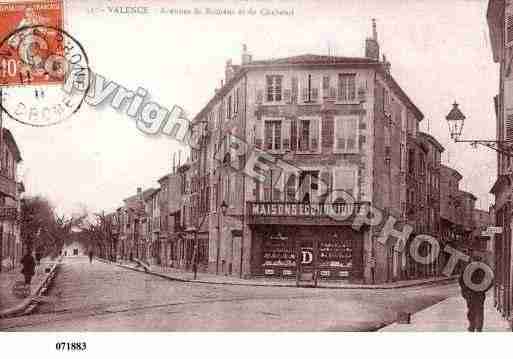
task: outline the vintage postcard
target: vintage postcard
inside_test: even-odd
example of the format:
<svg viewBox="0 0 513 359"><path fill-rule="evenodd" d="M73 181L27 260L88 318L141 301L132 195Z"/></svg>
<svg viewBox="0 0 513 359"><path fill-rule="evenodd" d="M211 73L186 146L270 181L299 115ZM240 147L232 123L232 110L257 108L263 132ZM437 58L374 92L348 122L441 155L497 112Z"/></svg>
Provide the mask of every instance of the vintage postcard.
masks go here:
<svg viewBox="0 0 513 359"><path fill-rule="evenodd" d="M145 0L66 0L0 1L0 332L319 332L508 332L512 330L513 292L512 230L513 146L513 1L505 0L402 1L354 0ZM66 336L53 344L56 352L88 352L89 340Z"/></svg>

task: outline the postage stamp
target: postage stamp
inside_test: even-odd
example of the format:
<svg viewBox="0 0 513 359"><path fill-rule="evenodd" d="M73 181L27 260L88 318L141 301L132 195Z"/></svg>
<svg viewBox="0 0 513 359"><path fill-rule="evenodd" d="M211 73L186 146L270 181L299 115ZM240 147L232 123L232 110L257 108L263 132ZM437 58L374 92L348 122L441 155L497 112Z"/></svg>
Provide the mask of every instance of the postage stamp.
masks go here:
<svg viewBox="0 0 513 359"><path fill-rule="evenodd" d="M33 66L41 63L41 59L46 58L51 54L63 54L64 50L60 36L49 36L48 31L51 27L59 29L63 28L63 4L61 0L53 0L49 1L40 1L0 3L0 38L2 42L0 49L0 85L21 85L29 83L34 85L41 84L62 83L63 79L56 76L50 76L42 66ZM35 36L44 36L46 42L34 41ZM40 25L47 27L35 27Z"/></svg>

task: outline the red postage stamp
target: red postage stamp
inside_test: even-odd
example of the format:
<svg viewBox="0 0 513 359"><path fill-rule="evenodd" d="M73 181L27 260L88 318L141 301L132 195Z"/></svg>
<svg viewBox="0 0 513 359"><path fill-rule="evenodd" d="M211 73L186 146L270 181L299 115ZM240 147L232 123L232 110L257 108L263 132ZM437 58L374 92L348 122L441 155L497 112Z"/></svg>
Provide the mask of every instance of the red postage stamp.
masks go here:
<svg viewBox="0 0 513 359"><path fill-rule="evenodd" d="M63 78L49 75L48 70L42 65L50 55L62 55L64 51L62 37L58 31L63 25L63 0L41 0L39 1L26 1L0 2L0 85L14 86L27 84L36 85L58 84L63 82Z"/></svg>

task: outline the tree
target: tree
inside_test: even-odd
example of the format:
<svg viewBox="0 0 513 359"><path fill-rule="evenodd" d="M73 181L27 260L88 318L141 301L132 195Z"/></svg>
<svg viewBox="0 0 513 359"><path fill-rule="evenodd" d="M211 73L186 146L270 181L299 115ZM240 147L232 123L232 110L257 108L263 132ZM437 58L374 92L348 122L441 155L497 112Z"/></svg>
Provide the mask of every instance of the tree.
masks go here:
<svg viewBox="0 0 513 359"><path fill-rule="evenodd" d="M64 215L58 217L53 206L48 199L41 196L34 196L32 197L25 197L21 202L21 236L26 247L33 249L44 255L49 255L56 256L61 250L66 240L70 237L71 229L74 225L82 220L82 218L67 217Z"/></svg>

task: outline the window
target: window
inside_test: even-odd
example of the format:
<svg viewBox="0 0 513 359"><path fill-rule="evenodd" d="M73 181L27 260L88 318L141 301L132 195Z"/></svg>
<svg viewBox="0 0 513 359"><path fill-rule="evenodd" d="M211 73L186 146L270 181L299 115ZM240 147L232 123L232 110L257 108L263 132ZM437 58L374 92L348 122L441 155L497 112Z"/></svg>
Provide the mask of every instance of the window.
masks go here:
<svg viewBox="0 0 513 359"><path fill-rule="evenodd" d="M356 194L355 192L356 186L356 175L357 171L355 169L347 168L335 168L334 172L334 176L333 193L335 196L342 191L346 192L348 194L354 198ZM332 201L335 202L337 198L332 198Z"/></svg>
<svg viewBox="0 0 513 359"><path fill-rule="evenodd" d="M231 119L232 115L232 95L228 96L227 109L226 107L227 113L227 119Z"/></svg>
<svg viewBox="0 0 513 359"><path fill-rule="evenodd" d="M308 120L301 120L300 122L300 126L298 140L298 145L299 151L308 151L309 149L310 137L310 121Z"/></svg>
<svg viewBox="0 0 513 359"><path fill-rule="evenodd" d="M328 76L323 76L322 87L324 93L327 94L328 94L330 86L330 77Z"/></svg>
<svg viewBox="0 0 513 359"><path fill-rule="evenodd" d="M335 133L336 137L335 146L335 152L354 152L358 149L357 144L357 126L358 118L354 117L335 117Z"/></svg>
<svg viewBox="0 0 513 359"><path fill-rule="evenodd" d="M319 137L320 129L319 127L321 122L319 117L310 116L297 119L293 119L285 128L286 134L288 137L288 130L290 127L290 148L292 151L305 152L314 152L318 151L320 146Z"/></svg>
<svg viewBox="0 0 513 359"><path fill-rule="evenodd" d="M415 154L414 150L410 149L408 155L408 170L410 174L413 174L415 171Z"/></svg>
<svg viewBox="0 0 513 359"><path fill-rule="evenodd" d="M282 99L282 76L276 75L268 75L267 77L266 75L267 91L267 101L270 102L281 101Z"/></svg>
<svg viewBox="0 0 513 359"><path fill-rule="evenodd" d="M270 150L281 150L281 121L277 121L273 120L274 121L265 121L265 149Z"/></svg>
<svg viewBox="0 0 513 359"><path fill-rule="evenodd" d="M318 201L318 191L319 171L302 171L299 176L299 201L305 203L309 203Z"/></svg>
<svg viewBox="0 0 513 359"><path fill-rule="evenodd" d="M337 95L339 101L354 101L356 98L356 74L339 74L338 81L338 97Z"/></svg>
<svg viewBox="0 0 513 359"><path fill-rule="evenodd" d="M287 177L286 182L286 186L285 190L286 194L286 201L290 201L292 202L296 200L297 180L296 176L293 172Z"/></svg>

